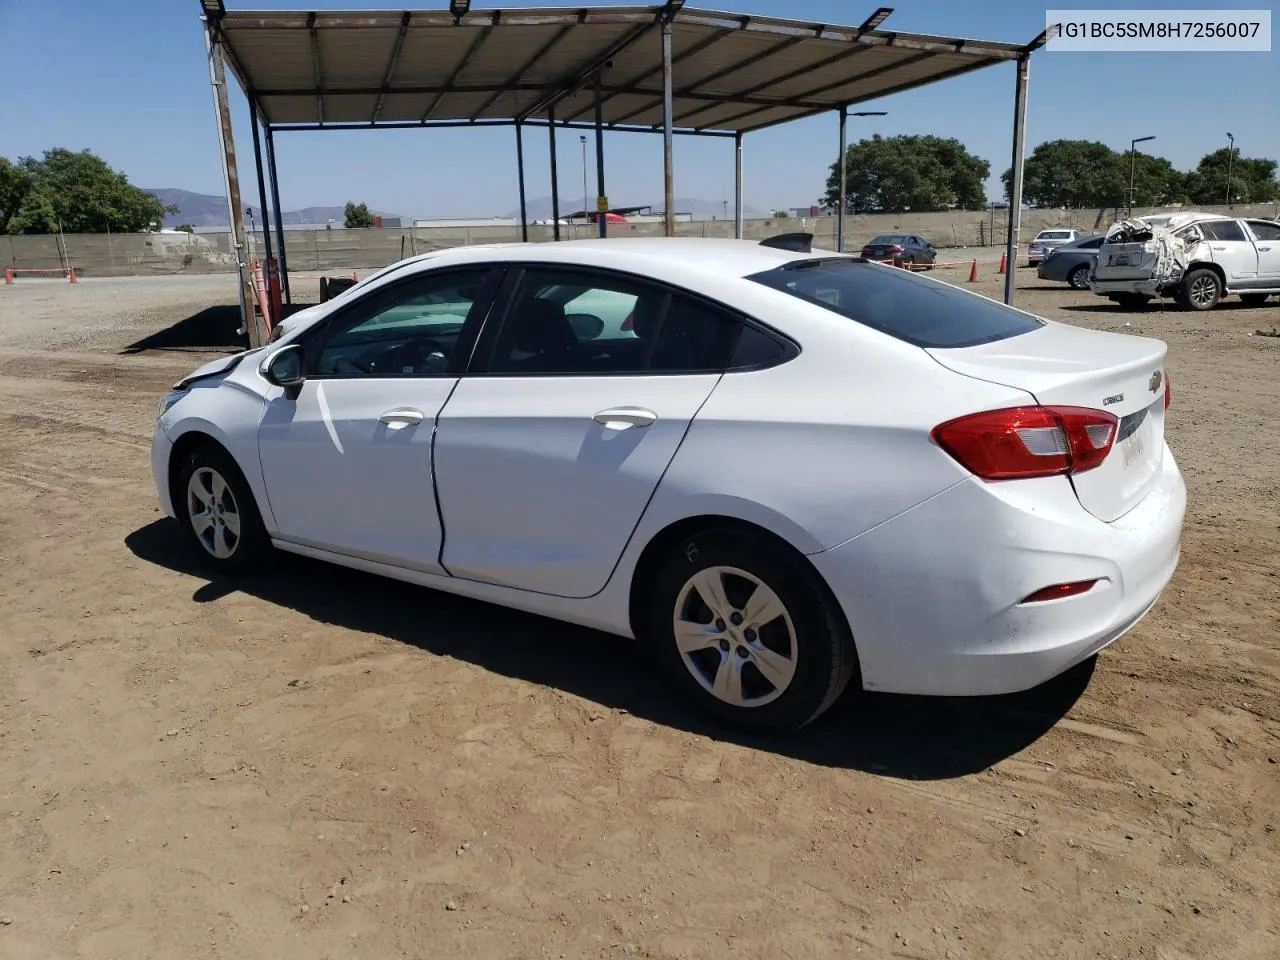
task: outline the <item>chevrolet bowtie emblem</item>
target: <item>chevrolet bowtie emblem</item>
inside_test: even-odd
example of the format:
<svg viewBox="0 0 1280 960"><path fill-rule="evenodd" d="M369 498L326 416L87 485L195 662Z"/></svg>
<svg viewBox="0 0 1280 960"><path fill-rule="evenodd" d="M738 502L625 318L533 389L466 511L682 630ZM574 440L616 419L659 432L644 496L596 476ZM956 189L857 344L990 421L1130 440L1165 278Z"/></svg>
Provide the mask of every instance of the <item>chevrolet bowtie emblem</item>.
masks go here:
<svg viewBox="0 0 1280 960"><path fill-rule="evenodd" d="M1161 371L1157 370L1151 376L1148 385L1150 392L1154 393L1158 391L1163 381L1163 376Z"/></svg>

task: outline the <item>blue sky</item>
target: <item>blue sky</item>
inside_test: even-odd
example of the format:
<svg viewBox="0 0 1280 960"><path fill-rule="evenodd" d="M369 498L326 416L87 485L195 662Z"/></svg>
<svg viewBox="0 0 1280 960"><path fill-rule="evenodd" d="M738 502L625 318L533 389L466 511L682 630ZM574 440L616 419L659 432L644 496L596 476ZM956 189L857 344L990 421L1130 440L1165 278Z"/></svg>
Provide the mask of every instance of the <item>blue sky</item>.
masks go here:
<svg viewBox="0 0 1280 960"><path fill-rule="evenodd" d="M196 0L61 0L0 0L0 155L15 157L57 146L95 150L142 187L175 187L221 194L222 181ZM1186 170L1208 151L1224 146L1230 129L1243 155L1280 158L1280 47L1269 53L1039 53L1032 59L1028 147L1053 138L1094 138L1122 150L1134 136L1156 135L1147 148ZM376 209L419 217L503 215L517 207L514 133L502 130L295 133L276 138L285 209L363 199ZM1014 67L1003 65L859 107L890 111L887 117L850 121L850 136L927 133L956 138L992 164L991 194L999 193L998 176L1010 163ZM809 204L822 192L826 170L838 152L835 115L805 120L745 137L745 202L761 209ZM1023 0L900 0L885 29L1027 43L1045 27L1045 5ZM661 136L614 134L606 136L608 192L614 204L653 203L662 197ZM732 196L733 141L676 137L676 193L711 201ZM857 24L879 4L844 0L691 0L690 5L832 23ZM230 0L231 9L389 8L396 4L363 0ZM525 140L530 198L549 194L546 140L541 131ZM582 192L577 130L559 140L561 188L567 198ZM256 203L247 108L237 87L232 96L237 146L247 165L246 202ZM1124 8L1205 9L1223 3L1124 0ZM565 5L549 0L476 1L475 6L535 7ZM1244 0L1230 7L1269 7L1275 0ZM417 6L445 8L447 0L419 0Z"/></svg>

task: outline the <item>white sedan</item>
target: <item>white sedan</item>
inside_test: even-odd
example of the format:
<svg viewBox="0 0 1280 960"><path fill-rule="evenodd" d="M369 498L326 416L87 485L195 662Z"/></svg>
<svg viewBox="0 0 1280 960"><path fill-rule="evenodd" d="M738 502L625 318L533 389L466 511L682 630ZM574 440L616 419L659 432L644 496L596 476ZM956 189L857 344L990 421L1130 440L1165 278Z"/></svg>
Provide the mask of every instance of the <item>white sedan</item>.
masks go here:
<svg viewBox="0 0 1280 960"><path fill-rule="evenodd" d="M1035 687L1114 642L1150 610L1177 564L1186 489L1163 435L1169 394L1163 342L1053 323L921 275L810 248L803 235L762 242L685 239L630 239L460 248L409 259L290 319L277 343L202 366L162 400L151 456L160 501L209 564L229 570L260 560L272 547L638 639L664 664L672 680L719 720L765 733L797 728L818 716L847 688L935 695L990 695Z"/></svg>

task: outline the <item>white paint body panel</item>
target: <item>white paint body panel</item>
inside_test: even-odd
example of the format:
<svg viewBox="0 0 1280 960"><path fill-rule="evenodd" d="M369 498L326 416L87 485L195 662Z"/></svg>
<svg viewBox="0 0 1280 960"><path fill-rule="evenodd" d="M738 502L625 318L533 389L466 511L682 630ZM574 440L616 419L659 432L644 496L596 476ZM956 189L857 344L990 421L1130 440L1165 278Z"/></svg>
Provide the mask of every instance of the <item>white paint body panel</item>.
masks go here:
<svg viewBox="0 0 1280 960"><path fill-rule="evenodd" d="M461 248L414 259L290 323L276 349L295 340L339 305L415 270L480 262L553 262L613 268L697 292L766 322L800 345L800 355L778 366L721 375L429 379L325 381L326 419L314 380L291 402L261 377L257 358L192 386L158 422L152 463L166 512L170 455L185 433L201 431L226 446L245 472L275 543L287 550L627 636L633 573L646 546L671 525L691 518L728 517L764 528L805 554L827 583L852 627L866 687L912 693L971 694L1021 689L1047 679L1124 632L1153 603L1175 566L1186 492L1161 433L1151 480L1113 523L1089 513L1066 477L987 484L976 479L928 439L934 425L964 414L1038 401L1101 406L1090 394L1120 379L1137 384L1137 367L1163 361L1163 343L1111 334L1089 334L1056 325L984 348L929 352L743 278L802 257L747 241L625 240ZM1084 595L1029 608L1018 601L1041 587L1093 576L1106 581ZM657 417L651 426L609 431L592 417L617 405L644 408ZM409 430L379 430L378 416L401 406L422 410L425 421Z"/></svg>

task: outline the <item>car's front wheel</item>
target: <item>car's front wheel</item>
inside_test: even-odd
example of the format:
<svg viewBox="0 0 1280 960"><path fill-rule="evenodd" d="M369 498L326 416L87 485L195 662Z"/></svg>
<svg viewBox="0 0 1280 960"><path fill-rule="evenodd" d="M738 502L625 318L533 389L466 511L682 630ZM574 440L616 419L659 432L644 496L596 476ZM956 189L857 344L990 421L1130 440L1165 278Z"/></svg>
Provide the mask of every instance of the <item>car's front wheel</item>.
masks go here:
<svg viewBox="0 0 1280 960"><path fill-rule="evenodd" d="M218 569L232 571L248 568L261 558L269 544L252 492L233 458L220 446L209 443L196 448L181 466L174 489L176 511L185 533L206 563Z"/></svg>
<svg viewBox="0 0 1280 960"><path fill-rule="evenodd" d="M857 669L853 638L832 596L800 554L748 531L720 527L690 536L671 553L657 575L649 613L650 638L666 671L696 704L720 722L757 733L774 734L797 729L817 718L840 696Z"/></svg>
<svg viewBox="0 0 1280 960"><path fill-rule="evenodd" d="M1083 290L1089 288L1088 278L1090 269L1088 264L1081 264L1071 269L1067 276L1067 283L1072 289Z"/></svg>

